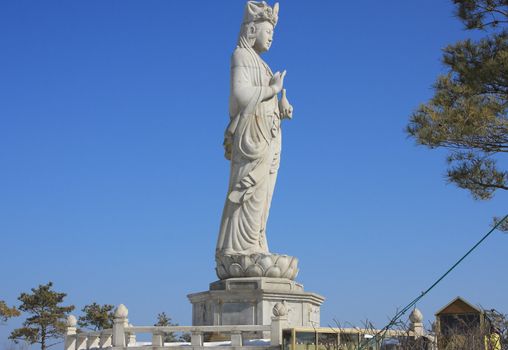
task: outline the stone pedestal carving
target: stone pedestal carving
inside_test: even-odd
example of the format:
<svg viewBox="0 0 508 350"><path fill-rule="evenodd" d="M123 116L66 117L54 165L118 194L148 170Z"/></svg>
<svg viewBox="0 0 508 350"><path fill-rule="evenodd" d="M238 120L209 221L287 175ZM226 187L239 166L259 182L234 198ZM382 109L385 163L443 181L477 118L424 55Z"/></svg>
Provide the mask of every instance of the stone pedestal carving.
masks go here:
<svg viewBox="0 0 508 350"><path fill-rule="evenodd" d="M274 306L278 303L283 303L287 309L287 327L318 327L320 323L320 307L325 298L315 293L305 292L302 285L289 279L258 277L247 278L232 278L211 283L208 291L187 295L192 305L192 326L209 325L270 325L272 321L272 313Z"/></svg>
<svg viewBox="0 0 508 350"><path fill-rule="evenodd" d="M249 277L262 277L281 278L294 280L298 273L298 259L287 255L282 255L272 254L229 255L217 256L216 261L217 266L216 269L217 276L222 280L230 278Z"/></svg>

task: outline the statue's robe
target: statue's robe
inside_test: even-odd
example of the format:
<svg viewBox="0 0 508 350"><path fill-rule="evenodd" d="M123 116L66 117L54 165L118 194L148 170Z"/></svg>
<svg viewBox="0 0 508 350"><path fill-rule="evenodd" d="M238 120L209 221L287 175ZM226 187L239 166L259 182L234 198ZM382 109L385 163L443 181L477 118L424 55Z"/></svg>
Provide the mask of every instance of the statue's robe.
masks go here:
<svg viewBox="0 0 508 350"><path fill-rule="evenodd" d="M223 212L216 251L216 255L268 253L266 234L266 224L278 170L281 147L280 119L279 115L277 95L263 102L263 96L267 96L270 82L273 75L269 67L249 45L245 39L241 38L238 46L233 53L231 62L230 122L226 130L224 144L227 158L231 161L230 179L226 201Z"/></svg>

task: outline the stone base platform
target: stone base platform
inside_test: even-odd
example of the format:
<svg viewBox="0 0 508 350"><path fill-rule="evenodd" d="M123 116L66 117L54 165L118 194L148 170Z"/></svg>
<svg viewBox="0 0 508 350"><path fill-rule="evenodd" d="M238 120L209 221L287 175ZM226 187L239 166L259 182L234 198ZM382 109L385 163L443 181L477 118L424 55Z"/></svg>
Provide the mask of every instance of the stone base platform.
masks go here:
<svg viewBox="0 0 508 350"><path fill-rule="evenodd" d="M288 327L320 327L320 307L325 298L315 293L304 292L303 285L289 279L261 277L232 278L211 283L208 291L190 294L188 298L192 304L192 326L215 325L271 325L272 311L276 303L284 303L288 311Z"/></svg>

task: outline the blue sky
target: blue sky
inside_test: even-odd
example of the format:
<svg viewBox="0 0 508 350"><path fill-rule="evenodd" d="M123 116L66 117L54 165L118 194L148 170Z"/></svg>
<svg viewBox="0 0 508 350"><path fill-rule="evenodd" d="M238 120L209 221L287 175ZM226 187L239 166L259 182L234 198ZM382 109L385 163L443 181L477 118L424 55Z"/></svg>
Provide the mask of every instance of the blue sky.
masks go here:
<svg viewBox="0 0 508 350"><path fill-rule="evenodd" d="M158 312L165 311L181 324L191 323L191 309L186 294L206 290L215 279L213 256L227 184L228 162L223 158L222 137L228 120L229 58L235 46L245 1L98 1L5 1L0 2L0 275L0 299L16 305L19 293L52 280L56 290L68 293L67 301L80 309L90 302L125 304L130 309L130 321L137 325L152 325ZM491 202L475 202L468 193L444 182L445 152L418 147L403 132L412 111L432 95L432 83L444 69L440 61L443 46L476 34L465 31L454 16L451 1L282 1L273 46L264 58L274 70L288 69L284 87L294 107L294 119L284 123L282 162L268 226L268 239L271 251L297 256L301 260L298 280L309 290L327 297L322 309L322 325L348 321L357 324L368 318L379 326L428 286L489 229L492 216L506 214L508 194L499 192ZM459 294L473 303L508 312L508 282L506 278L508 235L497 232L418 305L428 322L435 311ZM22 318L0 327L1 344Z"/></svg>

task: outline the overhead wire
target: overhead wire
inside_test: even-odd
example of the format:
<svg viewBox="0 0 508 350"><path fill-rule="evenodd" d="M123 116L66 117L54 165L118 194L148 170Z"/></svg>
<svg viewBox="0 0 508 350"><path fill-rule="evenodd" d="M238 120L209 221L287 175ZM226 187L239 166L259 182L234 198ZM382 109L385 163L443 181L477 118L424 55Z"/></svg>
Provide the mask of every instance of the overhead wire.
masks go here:
<svg viewBox="0 0 508 350"><path fill-rule="evenodd" d="M362 350L374 341L376 343L384 339L388 330L409 310L414 306L427 294L434 288L447 276L468 256L482 243L504 222L508 219L508 213L500 220L471 248L458 260L443 274L429 287L398 312L395 315L389 322L387 325L380 330L371 338L365 341L360 343L357 349Z"/></svg>

